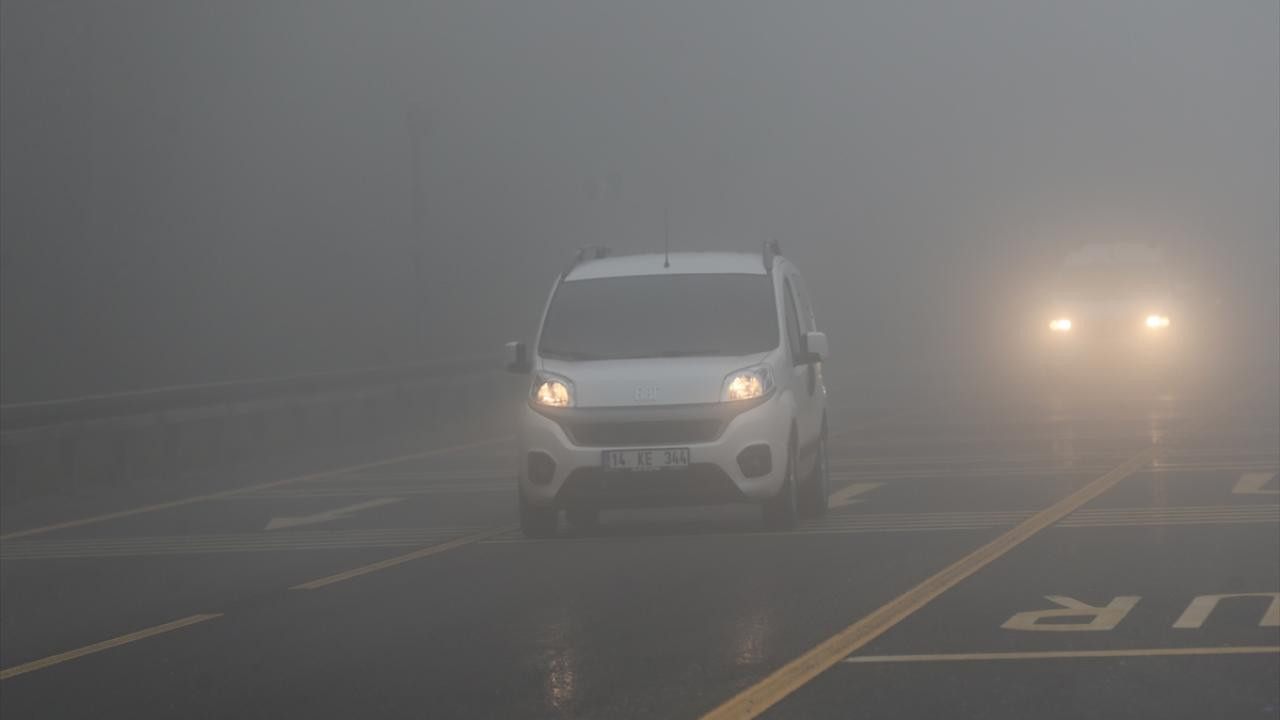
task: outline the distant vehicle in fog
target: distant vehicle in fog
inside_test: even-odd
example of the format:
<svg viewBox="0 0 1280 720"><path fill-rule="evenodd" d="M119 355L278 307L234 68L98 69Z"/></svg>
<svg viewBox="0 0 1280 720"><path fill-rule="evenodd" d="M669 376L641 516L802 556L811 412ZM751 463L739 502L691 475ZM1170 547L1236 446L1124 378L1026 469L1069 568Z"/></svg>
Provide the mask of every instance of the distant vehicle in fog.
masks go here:
<svg viewBox="0 0 1280 720"><path fill-rule="evenodd" d="M1155 248L1138 244L1094 244L1085 246L1066 257L1050 286L1049 305L1045 310L1039 332L1052 358L1072 362L1088 359L1101 361L1152 360L1168 363L1178 352L1176 340L1181 333L1184 316L1178 309L1172 281L1162 252Z"/></svg>
<svg viewBox="0 0 1280 720"><path fill-rule="evenodd" d="M606 249L584 250L554 285L535 344L508 343L510 371L532 375L521 411L518 498L522 530L533 538L555 534L561 508L572 526L593 527L602 508L751 501L761 504L767 524L782 528L795 526L799 513L818 514L826 510L828 493L826 392L820 367L827 355L827 337L816 329L810 301L798 271L771 242L762 253L679 253L610 257Z"/></svg>

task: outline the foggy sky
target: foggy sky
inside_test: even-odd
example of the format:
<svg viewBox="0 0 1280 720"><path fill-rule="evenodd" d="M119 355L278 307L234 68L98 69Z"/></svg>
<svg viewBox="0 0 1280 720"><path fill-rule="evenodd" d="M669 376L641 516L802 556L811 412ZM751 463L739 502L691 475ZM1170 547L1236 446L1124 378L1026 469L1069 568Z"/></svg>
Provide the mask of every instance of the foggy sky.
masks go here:
<svg viewBox="0 0 1280 720"><path fill-rule="evenodd" d="M805 273L832 344L834 377L919 371L949 359L998 355L1001 324L1047 265L1081 242L1136 240L1164 246L1181 271L1257 330L1254 352L1275 353L1280 299L1280 3L1266 1L753 3L615 2L60 2L4 0L0 14L0 344L4 402L492 353L507 339L530 339L549 286L580 244L607 244L626 252L660 250L668 212L673 249L756 249L774 237Z"/></svg>

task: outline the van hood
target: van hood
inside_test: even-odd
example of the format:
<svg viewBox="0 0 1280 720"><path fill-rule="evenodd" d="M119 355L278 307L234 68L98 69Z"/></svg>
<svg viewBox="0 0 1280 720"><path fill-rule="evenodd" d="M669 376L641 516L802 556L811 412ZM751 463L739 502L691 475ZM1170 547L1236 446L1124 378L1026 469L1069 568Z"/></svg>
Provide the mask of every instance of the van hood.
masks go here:
<svg viewBox="0 0 1280 720"><path fill-rule="evenodd" d="M565 377L573 383L575 407L615 407L694 404L719 402L724 381L734 371L761 364L769 357L769 352L745 356L711 357L651 358L593 361L568 361L540 358L539 369Z"/></svg>

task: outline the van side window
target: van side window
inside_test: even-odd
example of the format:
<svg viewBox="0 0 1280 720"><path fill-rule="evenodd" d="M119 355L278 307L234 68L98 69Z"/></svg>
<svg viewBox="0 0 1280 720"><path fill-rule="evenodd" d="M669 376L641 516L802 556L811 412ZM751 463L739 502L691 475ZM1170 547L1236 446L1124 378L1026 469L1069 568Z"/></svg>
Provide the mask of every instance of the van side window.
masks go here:
<svg viewBox="0 0 1280 720"><path fill-rule="evenodd" d="M785 311L788 340L792 358L797 358L803 350L801 339L801 333L794 296L790 280L784 279Z"/></svg>
<svg viewBox="0 0 1280 720"><path fill-rule="evenodd" d="M805 332L815 331L818 327L818 320L813 313L813 302L809 302L809 288L804 286L804 278L796 278L796 300L801 304L797 308L800 312L800 322L801 328Z"/></svg>
<svg viewBox="0 0 1280 720"><path fill-rule="evenodd" d="M794 288L796 296L797 308L802 332L807 332L816 330L816 322L806 286L802 278L794 277Z"/></svg>

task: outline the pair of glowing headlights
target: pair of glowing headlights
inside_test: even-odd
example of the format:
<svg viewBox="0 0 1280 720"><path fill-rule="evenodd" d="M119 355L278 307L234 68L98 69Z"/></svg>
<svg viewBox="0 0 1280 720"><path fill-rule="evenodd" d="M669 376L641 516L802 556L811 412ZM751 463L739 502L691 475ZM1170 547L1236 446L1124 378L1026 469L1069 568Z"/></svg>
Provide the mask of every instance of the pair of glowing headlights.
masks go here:
<svg viewBox="0 0 1280 720"><path fill-rule="evenodd" d="M1164 329L1169 327L1171 322L1168 316L1153 314L1145 317L1145 324L1147 328L1154 330ZM1053 319L1049 324L1049 330L1056 332L1067 332L1071 330L1073 326L1072 319L1065 317Z"/></svg>
<svg viewBox="0 0 1280 720"><path fill-rule="evenodd" d="M721 401L728 402L757 399L765 396L773 390L773 379L768 366L756 366L731 373L723 382L721 393ZM564 408L574 406L574 387L572 381L560 376L548 373L539 373L533 386L532 400L537 405L554 408Z"/></svg>

